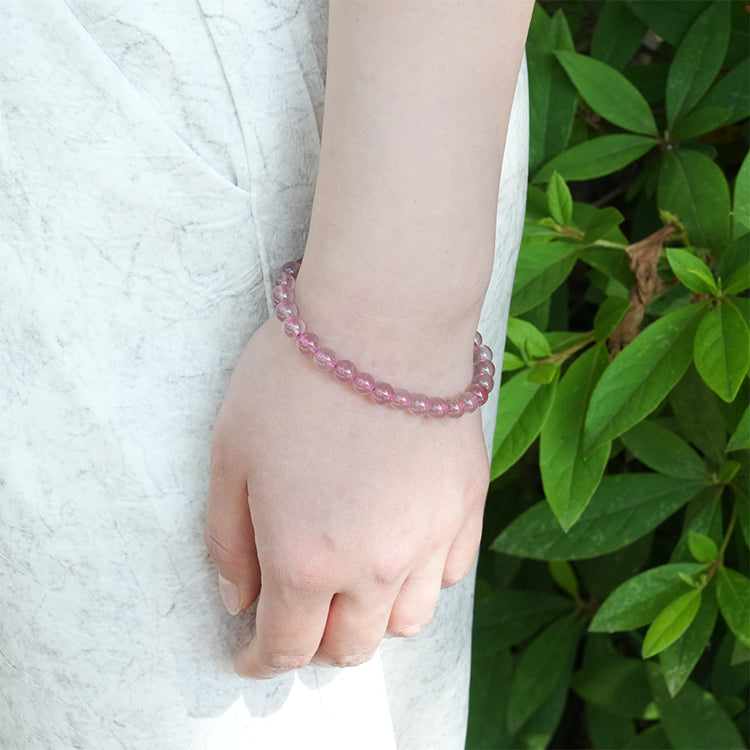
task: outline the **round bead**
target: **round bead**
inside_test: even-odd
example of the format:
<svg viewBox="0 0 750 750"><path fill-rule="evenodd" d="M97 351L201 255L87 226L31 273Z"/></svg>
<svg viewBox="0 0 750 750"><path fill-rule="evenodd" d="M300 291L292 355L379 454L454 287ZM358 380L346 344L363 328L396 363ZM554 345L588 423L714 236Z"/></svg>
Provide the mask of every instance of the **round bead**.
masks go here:
<svg viewBox="0 0 750 750"><path fill-rule="evenodd" d="M351 382L354 378L356 374L356 367L350 360L342 360L336 363L334 370L334 374L339 381L346 383Z"/></svg>
<svg viewBox="0 0 750 750"><path fill-rule="evenodd" d="M465 413L466 409L465 404L461 396L447 398L448 408L447 416L451 418L459 418Z"/></svg>
<svg viewBox="0 0 750 750"><path fill-rule="evenodd" d="M467 390L468 393L476 395L478 402L479 407L483 405L487 402L489 395L489 391L481 385L473 383Z"/></svg>
<svg viewBox="0 0 750 750"><path fill-rule="evenodd" d="M298 312L298 308L294 302L287 301L283 301L276 305L275 311L277 318L283 322L284 319L291 316L297 316Z"/></svg>
<svg viewBox="0 0 750 750"><path fill-rule="evenodd" d="M481 335L478 331L475 333L474 340L474 345L478 347L482 345L483 340Z"/></svg>
<svg viewBox="0 0 750 750"><path fill-rule="evenodd" d="M295 277L300 269L301 265L300 261L290 261L283 266L281 270L282 273L287 273Z"/></svg>
<svg viewBox="0 0 750 750"><path fill-rule="evenodd" d="M371 398L378 404L388 404L392 403L394 395L394 389L389 383L383 382L377 382L373 387Z"/></svg>
<svg viewBox="0 0 750 750"><path fill-rule="evenodd" d="M295 279L293 275L289 273L283 271L277 275L273 281L274 286L289 286L294 287Z"/></svg>
<svg viewBox="0 0 750 750"><path fill-rule="evenodd" d="M494 381L492 377L488 375L480 373L474 376L472 383L479 385L484 388L489 392L494 388Z"/></svg>
<svg viewBox="0 0 750 750"><path fill-rule="evenodd" d="M490 348L486 345L482 345L475 348L474 359L477 360L492 360L492 352Z"/></svg>
<svg viewBox="0 0 750 750"><path fill-rule="evenodd" d="M328 371L334 369L336 362L335 354L331 349L325 348L319 348L314 354L314 365L319 369L323 371Z"/></svg>
<svg viewBox="0 0 750 750"><path fill-rule="evenodd" d="M474 368L474 374L485 374L491 377L495 376L496 369L492 361L488 360L481 360L477 362L477 366Z"/></svg>
<svg viewBox="0 0 750 750"><path fill-rule="evenodd" d="M294 300L294 296L292 288L288 286L274 286L272 292L272 302L276 305L284 301Z"/></svg>
<svg viewBox="0 0 750 750"><path fill-rule="evenodd" d="M425 416L430 412L432 405L432 399L425 395L420 393L412 395L412 404L409 408L409 410L413 415L420 416Z"/></svg>
<svg viewBox="0 0 750 750"><path fill-rule="evenodd" d="M314 333L304 332L297 337L297 347L302 354L309 355L313 355L319 346L319 339Z"/></svg>
<svg viewBox="0 0 750 750"><path fill-rule="evenodd" d="M479 399L476 393L467 391L460 395L464 403L466 413L473 413L479 406Z"/></svg>
<svg viewBox="0 0 750 750"><path fill-rule="evenodd" d="M305 323L298 316L290 316L285 318L282 324L283 331L287 336L294 337L298 337L305 329Z"/></svg>
<svg viewBox="0 0 750 750"><path fill-rule="evenodd" d="M357 372L352 381L353 390L360 394L368 395L372 392L374 384L374 378L368 372Z"/></svg>
<svg viewBox="0 0 750 750"><path fill-rule="evenodd" d="M449 408L447 400L440 398L434 398L429 412L429 417L436 419L444 418L448 414Z"/></svg>
<svg viewBox="0 0 750 750"><path fill-rule="evenodd" d="M391 404L395 409L402 410L410 409L413 403L413 398L410 392L404 389L399 388L395 388Z"/></svg>

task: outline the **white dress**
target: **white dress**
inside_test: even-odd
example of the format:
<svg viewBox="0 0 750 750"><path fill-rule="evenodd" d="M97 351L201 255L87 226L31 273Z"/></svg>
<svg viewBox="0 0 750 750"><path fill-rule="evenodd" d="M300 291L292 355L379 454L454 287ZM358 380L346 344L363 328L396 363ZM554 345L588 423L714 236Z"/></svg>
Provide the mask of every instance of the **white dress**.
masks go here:
<svg viewBox="0 0 750 750"><path fill-rule="evenodd" d="M126 750L343 749L456 750L463 747L466 719L473 581L467 580L442 594L434 622L417 638L387 640L372 663L346 670L308 668L265 682L244 681L232 672L230 654L250 636L252 612L232 619L224 612L202 538L212 426L240 349L269 312L269 278L276 268L304 248L315 179L325 78L326 4L320 0L0 0L0 599L0 748L6 750L57 749ZM481 329L496 352L502 350L509 293L522 221L526 173L526 95L523 71L511 124L499 204L497 260ZM484 408L485 432L491 441L494 401Z"/></svg>

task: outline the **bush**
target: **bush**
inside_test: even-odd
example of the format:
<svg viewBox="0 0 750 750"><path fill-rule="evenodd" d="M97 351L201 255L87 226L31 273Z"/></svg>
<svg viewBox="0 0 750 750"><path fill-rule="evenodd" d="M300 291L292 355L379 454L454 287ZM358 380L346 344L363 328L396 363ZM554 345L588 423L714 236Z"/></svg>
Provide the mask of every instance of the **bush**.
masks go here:
<svg viewBox="0 0 750 750"><path fill-rule="evenodd" d="M750 160L747 155L750 68L747 15L743 2L673 2L669 0L610 0L545 4L535 8L528 44L531 112L530 186L526 222L512 300L476 602L469 748L747 748L747 709L750 657L750 580L746 577L750 539L750 419L747 378L750 361Z"/></svg>

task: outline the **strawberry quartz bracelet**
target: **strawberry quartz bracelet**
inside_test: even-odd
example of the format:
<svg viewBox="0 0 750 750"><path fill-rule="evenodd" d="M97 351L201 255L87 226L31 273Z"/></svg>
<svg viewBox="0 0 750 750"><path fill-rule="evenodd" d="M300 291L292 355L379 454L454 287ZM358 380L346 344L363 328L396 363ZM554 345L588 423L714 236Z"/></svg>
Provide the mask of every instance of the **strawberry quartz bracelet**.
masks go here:
<svg viewBox="0 0 750 750"><path fill-rule="evenodd" d="M474 361L473 379L463 392L448 398L430 397L420 393L413 393L401 388L395 388L385 382L377 382L371 374L358 370L354 363L345 359L338 359L333 351L323 346L315 334L307 331L295 302L294 287L301 262L293 261L286 264L274 280L272 296L276 314L286 335L297 340L297 347L302 354L312 357L314 364L319 370L332 373L339 382L350 385L356 393L372 400L375 404L387 406L416 415L437 419L445 417L457 418L474 411L486 402L494 384L495 369L490 348L482 344L482 337L477 331L474 341Z"/></svg>

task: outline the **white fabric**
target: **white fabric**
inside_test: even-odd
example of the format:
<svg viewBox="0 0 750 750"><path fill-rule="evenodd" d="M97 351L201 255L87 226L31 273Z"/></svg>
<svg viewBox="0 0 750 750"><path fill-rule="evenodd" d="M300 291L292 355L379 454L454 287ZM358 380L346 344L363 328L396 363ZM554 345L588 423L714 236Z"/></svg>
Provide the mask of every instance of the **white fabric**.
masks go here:
<svg viewBox="0 0 750 750"><path fill-rule="evenodd" d="M1 0L0 5L0 445L0 746L5 750L88 748L99 750L282 748L453 750L463 746L467 706L472 580L443 593L434 622L416 639L387 641L373 662L351 670L307 669L266 682L247 682L233 675L229 654L251 633L252 615L226 616L202 539L211 428L235 360L250 334L268 314L269 276L304 246L315 179L324 86L326 7L324 0ZM501 352L509 293L523 213L526 159L526 101L523 75L509 137L499 206L497 262L481 328L492 347ZM484 412L486 434L491 441L494 401Z"/></svg>

